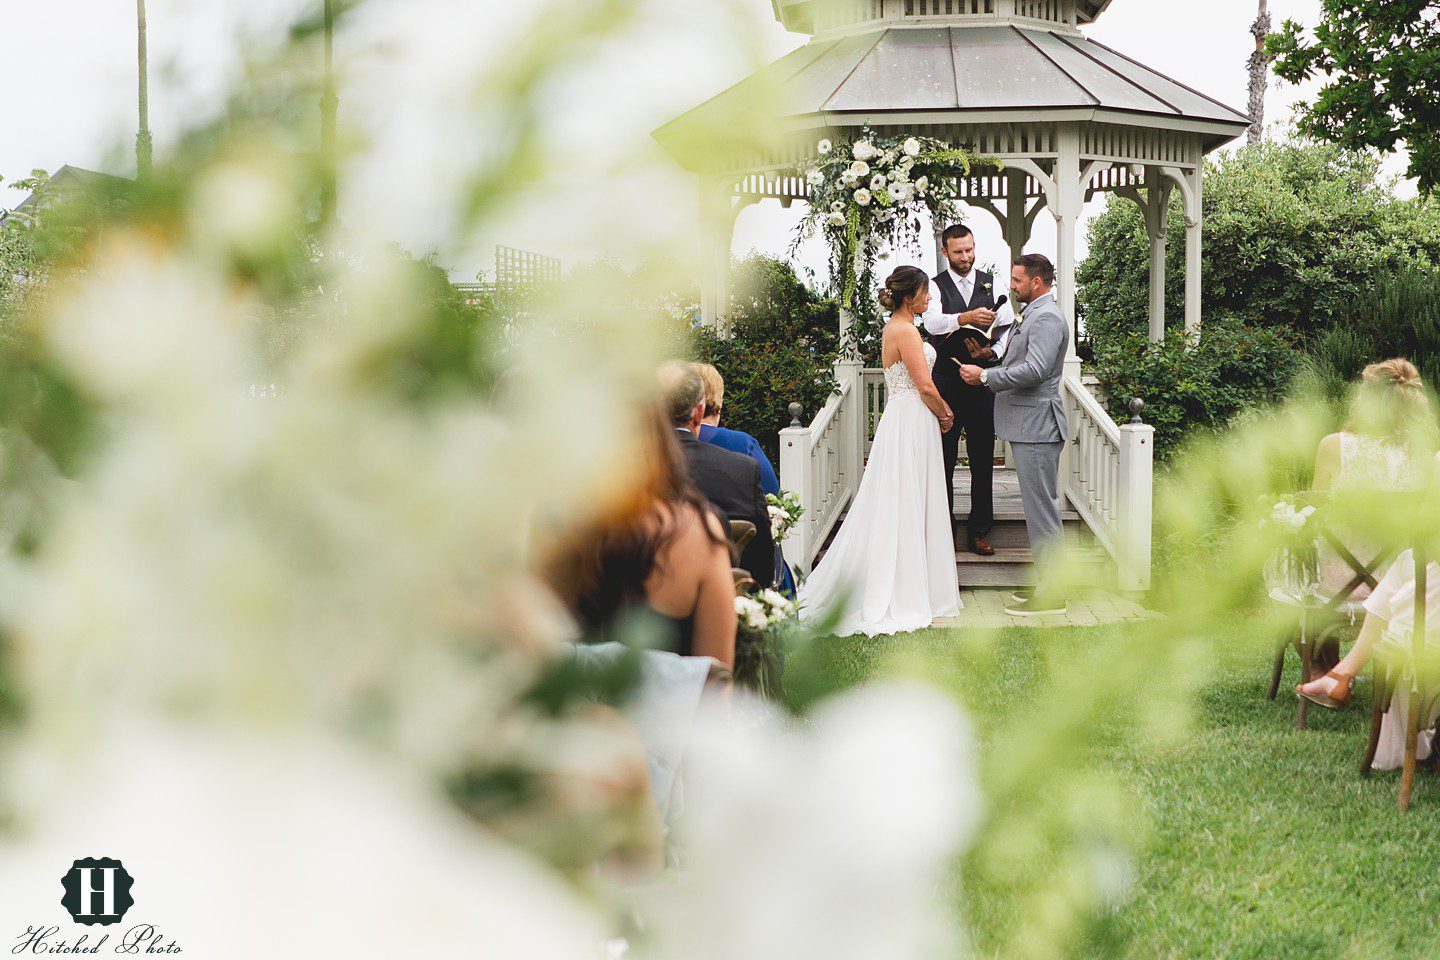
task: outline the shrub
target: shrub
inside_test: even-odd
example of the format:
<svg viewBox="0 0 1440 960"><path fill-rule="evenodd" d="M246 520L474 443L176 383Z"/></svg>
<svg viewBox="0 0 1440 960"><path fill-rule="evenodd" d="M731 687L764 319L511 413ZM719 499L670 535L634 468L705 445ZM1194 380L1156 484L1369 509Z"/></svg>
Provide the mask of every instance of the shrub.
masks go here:
<svg viewBox="0 0 1440 960"><path fill-rule="evenodd" d="M1129 419L1128 402L1135 396L1146 402L1145 420L1156 428L1156 459L1163 460L1195 429L1222 429L1241 412L1281 399L1301 369L1300 355L1283 332L1270 328L1246 326L1236 318L1219 318L1206 322L1193 346L1184 335L1172 335L1162 344L1151 343L1143 333L1125 333L1098 344L1095 371L1108 396L1112 415L1120 423Z"/></svg>
<svg viewBox="0 0 1440 960"><path fill-rule="evenodd" d="M1404 357L1414 362L1432 390L1440 381L1440 269L1406 271L1377 278L1372 290L1356 298L1341 321L1310 338L1305 347L1312 368L1329 399L1342 399L1365 365L1394 357Z"/></svg>
<svg viewBox="0 0 1440 960"><path fill-rule="evenodd" d="M790 424L789 403L798 401L804 408L802 419L807 423L835 391L833 365L839 352L838 303L805 285L788 262L756 254L736 264L730 315L733 337L721 340L710 329L697 326L692 339L695 359L714 364L725 379L726 389L723 424L752 433L778 467L779 431Z"/></svg>
<svg viewBox="0 0 1440 960"><path fill-rule="evenodd" d="M1230 153L1207 164L1204 201L1205 239L1202 268L1202 299L1205 316L1233 315L1252 325L1283 326L1304 335L1324 328L1343 316L1358 291L1371 289L1376 275L1410 267L1440 265L1440 203L1396 199L1374 156L1289 138ZM1113 196L1089 229L1089 255L1077 270L1077 295L1085 327L1098 346L1102 340L1147 328L1149 244L1138 205ZM1185 229L1178 195L1172 194L1168 233L1166 286L1167 318L1178 325L1183 315Z"/></svg>

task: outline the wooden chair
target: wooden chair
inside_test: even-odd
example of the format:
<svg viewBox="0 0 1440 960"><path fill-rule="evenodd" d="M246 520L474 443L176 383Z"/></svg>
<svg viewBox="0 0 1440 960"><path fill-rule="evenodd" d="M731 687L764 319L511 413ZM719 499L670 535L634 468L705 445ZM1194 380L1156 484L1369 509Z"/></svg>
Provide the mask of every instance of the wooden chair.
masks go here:
<svg viewBox="0 0 1440 960"><path fill-rule="evenodd" d="M1300 658L1302 684L1326 673L1339 659L1339 646L1344 635L1354 632L1364 610L1354 593L1364 585L1373 590L1378 584L1378 572L1400 552L1399 547L1383 547L1367 564L1357 558L1326 519L1324 508L1331 502L1330 494L1320 491L1307 491L1296 495L1297 504L1316 507L1315 520L1317 541L1327 544L1350 569L1352 575L1346 584L1332 594L1293 597L1271 590L1272 600L1297 609L1297 624L1295 630L1281 639L1277 645L1267 699L1275 700L1283 673L1287 651L1293 647ZM1305 729L1309 702L1299 697L1295 726Z"/></svg>
<svg viewBox="0 0 1440 960"><path fill-rule="evenodd" d="M1387 655L1379 648L1373 662L1375 692L1372 704L1371 725L1361 768L1362 776L1370 774L1378 747L1383 719L1393 702L1398 684L1413 682L1408 710L1401 780L1397 806L1401 812L1407 811L1411 803L1416 773L1419 736L1423 729L1436 726L1427 720L1440 698L1440 651L1426 650L1428 552L1418 545L1414 549L1415 579L1415 601L1409 650L1403 656Z"/></svg>

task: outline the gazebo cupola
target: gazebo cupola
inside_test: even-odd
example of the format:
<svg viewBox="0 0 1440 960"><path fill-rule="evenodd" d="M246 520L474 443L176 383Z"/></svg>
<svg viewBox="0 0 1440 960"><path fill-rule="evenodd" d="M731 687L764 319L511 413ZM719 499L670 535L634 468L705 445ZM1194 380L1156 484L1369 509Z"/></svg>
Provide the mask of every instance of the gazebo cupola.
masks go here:
<svg viewBox="0 0 1440 960"><path fill-rule="evenodd" d="M657 140L700 179L706 246L701 307L707 322L722 323L734 218L745 205L774 197L786 205L808 197L805 181L790 174L797 163L811 156L820 138L846 140L867 124L881 134L929 135L1003 162L1002 173L965 179L955 187L963 200L996 216L1013 255L1023 251L1042 208L1055 218L1058 236L1057 295L1073 324L1077 228L1086 201L1102 191L1132 198L1144 210L1151 240L1149 329L1153 339L1164 337L1165 221L1171 191L1180 191L1186 223L1185 328L1200 326L1202 170L1205 153L1241 135L1250 118L1088 37L1081 30L1102 14L1113 0L772 0L776 18L789 30L811 34L810 42L656 131Z"/></svg>

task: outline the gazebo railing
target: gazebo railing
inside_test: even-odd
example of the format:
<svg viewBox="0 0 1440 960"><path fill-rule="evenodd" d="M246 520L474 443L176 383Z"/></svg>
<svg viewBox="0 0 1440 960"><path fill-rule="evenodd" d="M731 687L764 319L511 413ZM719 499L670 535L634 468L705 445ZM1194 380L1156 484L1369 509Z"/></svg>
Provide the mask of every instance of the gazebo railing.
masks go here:
<svg viewBox="0 0 1440 960"><path fill-rule="evenodd" d="M1131 401L1135 416L1130 424L1118 425L1078 377L1063 378L1061 394L1072 435L1062 459L1061 493L1117 564L1120 589L1134 591L1150 589L1152 529L1154 429L1138 419L1144 402Z"/></svg>
<svg viewBox="0 0 1440 960"><path fill-rule="evenodd" d="M796 570L807 572L857 490L872 429L869 425L867 394L858 362L842 361L834 366L839 389L822 408L809 426L792 426L780 432L781 486L797 495L805 511L785 541L785 558ZM792 415L799 417L798 405L792 405Z"/></svg>
<svg viewBox="0 0 1440 960"><path fill-rule="evenodd" d="M1136 416L1130 424L1118 425L1080 379L1067 376L1062 383L1062 397L1071 432L1061 466L1061 493L1117 564L1119 588L1129 591L1144 591L1150 587L1153 490L1153 428L1138 420L1143 403L1131 401ZM885 402L884 376L879 368L859 368L858 364L842 363L835 368L840 389L808 426L794 426L781 432L781 486L796 493L806 511L786 542L786 558L801 571L808 571L857 489Z"/></svg>

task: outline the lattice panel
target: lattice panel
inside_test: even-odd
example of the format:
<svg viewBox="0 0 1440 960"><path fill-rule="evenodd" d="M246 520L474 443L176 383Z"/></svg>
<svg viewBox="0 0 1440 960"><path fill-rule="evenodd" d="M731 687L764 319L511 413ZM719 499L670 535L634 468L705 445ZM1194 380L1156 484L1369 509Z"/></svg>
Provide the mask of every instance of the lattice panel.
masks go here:
<svg viewBox="0 0 1440 960"><path fill-rule="evenodd" d="M496 287L503 291L525 290L544 284L558 283L561 276L561 261L556 258L505 246L496 245Z"/></svg>
<svg viewBox="0 0 1440 960"><path fill-rule="evenodd" d="M1190 166L1200 163L1201 147L1198 137L1191 133L1112 124L1087 124L1082 126L1081 143L1081 155L1088 158L1110 159Z"/></svg>
<svg viewBox="0 0 1440 960"><path fill-rule="evenodd" d="M1044 22L1073 26L1075 21L1073 0L1014 0L1014 15Z"/></svg>
<svg viewBox="0 0 1440 960"><path fill-rule="evenodd" d="M996 8L998 0L904 0L904 18L984 16L993 17L997 12Z"/></svg>
<svg viewBox="0 0 1440 960"><path fill-rule="evenodd" d="M818 0L815 12L815 27L817 33L884 19L884 0Z"/></svg>
<svg viewBox="0 0 1440 960"><path fill-rule="evenodd" d="M936 138L986 156L1013 156L1044 157L1058 154L1054 124L1006 124L919 124L893 127L877 126L877 130L886 134L914 134Z"/></svg>

